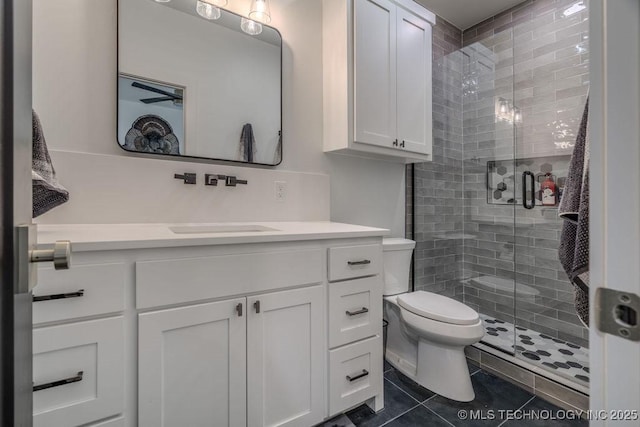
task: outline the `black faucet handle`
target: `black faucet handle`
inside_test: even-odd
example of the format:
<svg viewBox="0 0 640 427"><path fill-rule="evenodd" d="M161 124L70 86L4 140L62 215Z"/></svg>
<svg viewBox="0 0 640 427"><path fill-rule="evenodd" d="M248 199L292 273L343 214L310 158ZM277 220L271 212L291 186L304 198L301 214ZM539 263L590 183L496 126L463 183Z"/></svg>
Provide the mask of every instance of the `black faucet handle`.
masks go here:
<svg viewBox="0 0 640 427"><path fill-rule="evenodd" d="M183 180L184 184L196 184L197 178L197 174L195 173L185 173L183 174L174 174L174 178Z"/></svg>
<svg viewBox="0 0 640 427"><path fill-rule="evenodd" d="M246 180L241 180L234 176L226 176L225 183L226 186L230 186L234 187L239 184L241 184L245 185L249 182Z"/></svg>

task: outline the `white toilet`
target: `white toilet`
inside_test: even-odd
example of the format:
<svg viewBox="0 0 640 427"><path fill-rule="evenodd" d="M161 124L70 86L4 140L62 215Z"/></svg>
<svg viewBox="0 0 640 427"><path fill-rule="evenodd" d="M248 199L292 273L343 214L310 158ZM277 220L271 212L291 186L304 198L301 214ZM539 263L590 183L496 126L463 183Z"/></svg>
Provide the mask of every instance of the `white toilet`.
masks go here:
<svg viewBox="0 0 640 427"><path fill-rule="evenodd" d="M478 342L484 335L483 323L477 312L460 302L438 294L423 291L409 292L409 277L411 258L415 242L407 239L393 238L383 240L384 268L384 316L388 323L385 359L397 369L424 387L438 394L457 401L472 401L475 397L464 352L464 347Z"/></svg>

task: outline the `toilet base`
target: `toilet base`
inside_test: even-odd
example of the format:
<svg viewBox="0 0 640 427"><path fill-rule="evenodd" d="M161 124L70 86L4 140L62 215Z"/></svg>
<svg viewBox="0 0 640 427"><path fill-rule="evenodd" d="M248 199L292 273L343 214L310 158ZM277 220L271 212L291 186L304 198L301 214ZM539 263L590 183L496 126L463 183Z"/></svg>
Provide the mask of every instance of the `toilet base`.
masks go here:
<svg viewBox="0 0 640 427"><path fill-rule="evenodd" d="M418 347L418 360L415 380L424 387L440 395L456 401L466 402L474 400L475 394L473 389L463 346L450 347L435 344L419 338Z"/></svg>

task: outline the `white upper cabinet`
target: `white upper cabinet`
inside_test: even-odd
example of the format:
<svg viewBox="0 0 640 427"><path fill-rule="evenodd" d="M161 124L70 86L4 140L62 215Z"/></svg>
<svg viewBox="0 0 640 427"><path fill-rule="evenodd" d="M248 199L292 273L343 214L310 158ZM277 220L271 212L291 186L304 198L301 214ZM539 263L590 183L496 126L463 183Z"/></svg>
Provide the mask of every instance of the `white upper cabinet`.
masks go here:
<svg viewBox="0 0 640 427"><path fill-rule="evenodd" d="M390 0L355 0L354 84L355 100L355 141L387 147L396 139L396 16L396 7Z"/></svg>
<svg viewBox="0 0 640 427"><path fill-rule="evenodd" d="M397 13L397 53L396 57L397 67L396 103L397 107L397 136L401 147L408 151L424 154L431 155L432 126L431 113L431 54L431 24L402 9L398 8Z"/></svg>
<svg viewBox="0 0 640 427"><path fill-rule="evenodd" d="M431 26L435 21L434 15L411 0L323 0L324 151L357 155L410 163L431 160Z"/></svg>

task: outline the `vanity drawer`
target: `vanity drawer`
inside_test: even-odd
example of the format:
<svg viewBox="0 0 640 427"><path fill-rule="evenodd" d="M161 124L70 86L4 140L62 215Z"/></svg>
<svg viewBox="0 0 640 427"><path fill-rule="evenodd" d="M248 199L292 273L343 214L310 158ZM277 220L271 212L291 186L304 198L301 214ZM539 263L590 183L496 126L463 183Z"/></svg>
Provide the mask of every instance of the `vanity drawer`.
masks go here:
<svg viewBox="0 0 640 427"><path fill-rule="evenodd" d="M136 262L136 308L145 308L246 294L296 286L316 284L324 281L322 249L305 249L305 250L240 254L193 258L146 261Z"/></svg>
<svg viewBox="0 0 640 427"><path fill-rule="evenodd" d="M57 271L52 268L39 268L38 273L38 284L33 290L33 323L38 324L122 311L124 307L125 264L97 264L73 266L69 270Z"/></svg>
<svg viewBox="0 0 640 427"><path fill-rule="evenodd" d="M329 284L329 343L332 348L379 334L381 334L382 322L382 275L368 277Z"/></svg>
<svg viewBox="0 0 640 427"><path fill-rule="evenodd" d="M33 332L33 381L34 385L33 400L33 426L48 427L81 425L122 413L124 405L124 372L123 362L124 326L122 317L111 318L36 329ZM36 391L36 387L43 388Z"/></svg>
<svg viewBox="0 0 640 427"><path fill-rule="evenodd" d="M350 246L329 248L328 253L328 271L329 281L335 281L378 274L382 272L382 245L378 244L368 245Z"/></svg>
<svg viewBox="0 0 640 427"><path fill-rule="evenodd" d="M366 400L381 393L383 376L382 340L379 335L370 339L356 343L334 350L330 350L330 401L329 406L330 414L337 414Z"/></svg>

